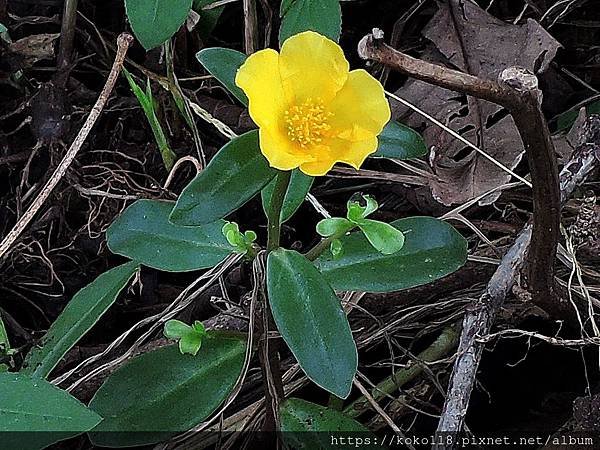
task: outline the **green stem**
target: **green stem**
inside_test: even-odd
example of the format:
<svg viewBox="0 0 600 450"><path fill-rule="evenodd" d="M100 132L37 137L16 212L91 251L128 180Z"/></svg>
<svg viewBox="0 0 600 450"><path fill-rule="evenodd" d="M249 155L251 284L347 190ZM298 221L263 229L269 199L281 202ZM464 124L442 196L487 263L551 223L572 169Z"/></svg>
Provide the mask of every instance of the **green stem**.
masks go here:
<svg viewBox="0 0 600 450"><path fill-rule="evenodd" d="M313 261L317 259L321 254L329 248L331 244L335 239L339 239L356 228L356 225L351 228L345 230L341 233L328 237L323 239L305 253L304 255L308 260Z"/></svg>
<svg viewBox="0 0 600 450"><path fill-rule="evenodd" d="M280 241L281 217L281 213L291 176L291 171L280 171L277 176L274 189L269 204L269 208L267 213L268 225L268 232L267 251L269 252L279 247Z"/></svg>
<svg viewBox="0 0 600 450"><path fill-rule="evenodd" d="M263 431L269 432L265 436L276 436L272 433L277 429L276 417L278 413L275 409L275 403L271 398L269 379L271 379L275 390L275 395L280 398L284 396L279 357L275 341L266 354L264 345L262 346L259 355L265 393L266 414ZM291 171L279 171L276 177L275 186L272 193L267 212L268 226L267 253L279 248L281 229L281 213L291 176ZM264 292L265 308L259 324L262 329L264 339L268 340L269 330L275 330L276 328L267 298L268 294L265 288ZM269 446L275 442L270 442Z"/></svg>
<svg viewBox="0 0 600 450"><path fill-rule="evenodd" d="M322 253L328 249L331 243L335 238L333 236L323 239L310 249L304 255L308 260L313 261L317 259Z"/></svg>
<svg viewBox="0 0 600 450"><path fill-rule="evenodd" d="M423 364L413 363L402 369L380 382L371 392L373 398L376 402L384 397L390 395L405 384L416 378L423 370ZM417 359L426 363L435 361L441 358L457 346L458 342L458 333L454 325L444 329L438 338L427 348L418 355ZM353 418L360 416L370 408L370 403L366 398L360 397L344 409L344 413Z"/></svg>

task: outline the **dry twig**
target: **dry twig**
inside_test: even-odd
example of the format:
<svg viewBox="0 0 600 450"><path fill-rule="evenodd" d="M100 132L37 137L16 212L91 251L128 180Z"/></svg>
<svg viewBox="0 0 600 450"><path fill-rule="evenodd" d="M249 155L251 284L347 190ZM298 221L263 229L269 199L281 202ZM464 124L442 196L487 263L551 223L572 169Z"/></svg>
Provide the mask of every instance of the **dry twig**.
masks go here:
<svg viewBox="0 0 600 450"><path fill-rule="evenodd" d="M513 245L503 258L501 263L492 277L483 295L466 310L463 322L463 328L444 407L438 426L438 432L458 432L462 429L471 394L484 345L479 339L488 335L497 313L514 285L520 270L524 265L532 234L532 227L530 222L523 229ZM594 115L588 119L583 131L581 142L560 174L561 201L563 205L578 185L582 183L590 172L598 166L600 155L600 117Z"/></svg>
<svg viewBox="0 0 600 450"><path fill-rule="evenodd" d="M375 29L372 34L366 36L359 42L358 53L364 59L370 59L384 64L395 70L422 81L498 104L506 108L512 114L527 153L532 180L533 198L533 226L531 243L528 255L529 281L534 301L541 307L551 313L557 310L553 295L554 275L554 264L559 235L560 214L558 170L555 151L546 121L541 111L541 97L536 76L523 69L514 67L505 69L499 76L498 81L482 79L472 75L411 57L394 49L383 42L383 31Z"/></svg>
<svg viewBox="0 0 600 450"><path fill-rule="evenodd" d="M488 284L485 292L465 313L457 358L455 362L442 415L438 425L437 432L458 432L462 430L477 369L482 355L483 345L478 339L488 334L498 311L512 288L527 259L529 270L529 280L535 303L560 318L566 309L553 299L554 265L559 234L560 207L597 164L600 153L600 117L589 118L583 132L581 142L569 162L562 171L559 182L555 152L547 125L540 108L541 93L538 89L536 76L518 68L508 68L501 73L498 82L484 80L468 74L413 58L390 47L383 42L383 32L374 29L373 34L365 36L359 44L358 50L361 58L374 60L419 80L499 104L511 113L517 125L527 153L532 177L534 211L532 223L527 224L505 256Z"/></svg>
<svg viewBox="0 0 600 450"><path fill-rule="evenodd" d="M258 42L258 23L256 5L256 0L243 0L243 8L245 25L244 36L245 50L247 54L251 54L258 50L257 44Z"/></svg>
<svg viewBox="0 0 600 450"><path fill-rule="evenodd" d="M104 87L84 124L64 157L40 193L27 210L0 244L0 261L4 257L10 247L21 234L50 195L53 190L65 174L81 148L93 126L100 115L115 85L120 72L128 49L133 41L133 37L126 33L122 33L118 38L118 47L116 57Z"/></svg>

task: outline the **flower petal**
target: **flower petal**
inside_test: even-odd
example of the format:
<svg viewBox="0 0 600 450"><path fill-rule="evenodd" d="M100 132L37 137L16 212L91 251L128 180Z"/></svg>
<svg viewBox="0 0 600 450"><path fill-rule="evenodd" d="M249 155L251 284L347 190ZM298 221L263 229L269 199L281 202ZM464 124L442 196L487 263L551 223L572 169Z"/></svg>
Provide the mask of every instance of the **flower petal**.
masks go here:
<svg viewBox="0 0 600 450"><path fill-rule="evenodd" d="M311 162L304 163L299 166L300 169L304 174L315 177L324 175L331 170L336 161L332 159L328 159L324 160L320 160Z"/></svg>
<svg viewBox="0 0 600 450"><path fill-rule="evenodd" d="M302 163L299 167L302 172L311 176L322 176L329 172L336 163L340 162L348 164L358 170L368 156L376 151L378 144L378 137L372 134L369 138L361 141L350 141L338 138L329 140L328 145L320 146L318 154L314 151L315 160Z"/></svg>
<svg viewBox="0 0 600 450"><path fill-rule="evenodd" d="M238 70L235 82L245 93L249 100L249 112L252 119L259 127L276 128L281 127L283 115L287 107L279 70L279 55L274 49L265 49L250 55L245 62Z"/></svg>
<svg viewBox="0 0 600 450"><path fill-rule="evenodd" d="M329 112L334 113L329 122L332 128L332 134L340 138L352 141L363 141L380 134L383 128L389 121L391 117L390 107L381 84L365 70L359 69L351 72L346 83L329 106Z"/></svg>
<svg viewBox="0 0 600 450"><path fill-rule="evenodd" d="M271 167L281 170L291 170L312 159L309 155L298 152L296 147L285 134L283 134L276 129L259 128L259 142L261 151L269 162Z"/></svg>
<svg viewBox="0 0 600 450"><path fill-rule="evenodd" d="M281 47L280 63L279 68L285 94L289 102L293 104L300 104L310 98L322 100L326 104L334 98L336 94L345 85L349 71L349 65L340 46L333 41L313 31L307 31L293 36L286 40Z"/></svg>
<svg viewBox="0 0 600 450"><path fill-rule="evenodd" d="M332 141L331 145L333 149L339 149L338 161L341 162L346 163L358 170L362 165L367 157L376 151L378 146L378 139L376 135L372 135L365 140L357 141L349 141L342 139L337 139Z"/></svg>

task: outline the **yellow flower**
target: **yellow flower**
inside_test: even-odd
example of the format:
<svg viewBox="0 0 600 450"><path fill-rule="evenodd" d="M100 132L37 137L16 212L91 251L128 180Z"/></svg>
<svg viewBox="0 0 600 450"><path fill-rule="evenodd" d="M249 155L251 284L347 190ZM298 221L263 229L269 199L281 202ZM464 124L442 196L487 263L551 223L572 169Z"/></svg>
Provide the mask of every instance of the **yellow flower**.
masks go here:
<svg viewBox="0 0 600 450"><path fill-rule="evenodd" d="M378 144L378 136L390 118L390 109L381 84L364 70L351 70L340 46L333 41L315 32L307 31L289 38L283 43L280 53L271 49L260 50L249 57L237 72L236 83L248 96L250 115L259 128L261 150L271 166L281 170L289 170L298 168L307 175L318 176L326 174L336 162L344 162L358 169L368 155L376 151Z"/></svg>

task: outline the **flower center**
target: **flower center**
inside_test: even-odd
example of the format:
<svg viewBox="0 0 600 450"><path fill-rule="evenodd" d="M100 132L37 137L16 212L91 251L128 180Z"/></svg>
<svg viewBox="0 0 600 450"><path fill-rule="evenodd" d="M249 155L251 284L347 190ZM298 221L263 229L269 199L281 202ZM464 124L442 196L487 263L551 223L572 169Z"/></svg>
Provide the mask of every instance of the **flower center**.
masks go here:
<svg viewBox="0 0 600 450"><path fill-rule="evenodd" d="M287 133L291 141L298 143L302 148L321 143L326 133L331 127L328 123L329 118L334 114L325 111L325 107L321 99L316 99L308 98L303 104L291 106L284 114L287 129Z"/></svg>

